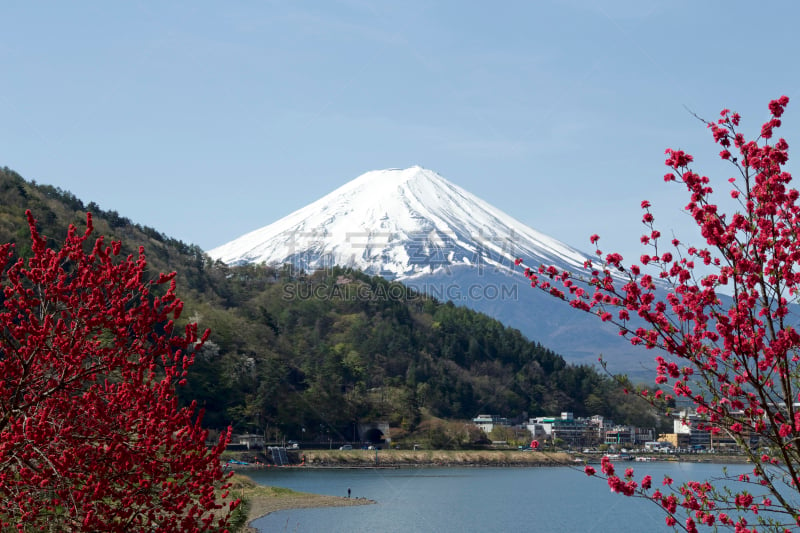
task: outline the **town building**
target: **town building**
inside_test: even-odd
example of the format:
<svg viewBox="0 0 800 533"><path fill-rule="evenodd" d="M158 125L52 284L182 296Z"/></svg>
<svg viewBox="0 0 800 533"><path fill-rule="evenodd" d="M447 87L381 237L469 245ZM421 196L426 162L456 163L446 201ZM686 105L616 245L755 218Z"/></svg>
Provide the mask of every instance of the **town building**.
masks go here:
<svg viewBox="0 0 800 533"><path fill-rule="evenodd" d="M472 420L474 424L487 434L491 433L495 426L509 426L507 418L501 417L498 415L480 414Z"/></svg>

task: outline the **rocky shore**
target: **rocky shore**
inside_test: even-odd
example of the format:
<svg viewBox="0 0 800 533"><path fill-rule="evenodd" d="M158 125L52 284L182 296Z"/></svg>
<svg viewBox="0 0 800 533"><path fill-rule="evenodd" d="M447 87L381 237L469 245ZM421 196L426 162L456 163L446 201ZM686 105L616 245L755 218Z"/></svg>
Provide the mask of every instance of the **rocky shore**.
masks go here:
<svg viewBox="0 0 800 533"><path fill-rule="evenodd" d="M438 450L309 450L302 454L305 460L304 465L308 467L358 467L385 468L425 466L429 467L448 466L560 466L574 464L575 460L570 454L559 452L539 452L512 450L466 450L460 451Z"/></svg>
<svg viewBox="0 0 800 533"><path fill-rule="evenodd" d="M290 467L321 468L390 468L413 467L479 467L574 466L589 463L599 462L602 454L589 454L541 451L500 450L367 450L308 450L294 451L289 454L291 463ZM745 463L748 459L743 455L697 454L650 454L637 456L638 460L722 463ZM252 462L246 465L233 463L229 467L239 471L262 468L276 468L266 462ZM613 461L625 461L618 458ZM635 458L629 455L630 461Z"/></svg>

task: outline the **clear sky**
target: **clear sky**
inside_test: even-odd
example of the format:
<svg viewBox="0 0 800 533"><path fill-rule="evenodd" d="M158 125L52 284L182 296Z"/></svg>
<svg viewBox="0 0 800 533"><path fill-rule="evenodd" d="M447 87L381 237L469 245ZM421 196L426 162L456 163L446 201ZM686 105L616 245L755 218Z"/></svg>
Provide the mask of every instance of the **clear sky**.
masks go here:
<svg viewBox="0 0 800 533"><path fill-rule="evenodd" d="M717 149L704 127L688 110L711 119L725 106L741 112L746 132L755 133L766 118L768 101L785 93L791 100L780 135L798 143L800 71L800 5L793 2L674 1L622 1L388 2L354 1L218 2L5 2L0 5L0 163L39 183L52 184L174 237L210 249L285 216L368 170L419 165L435 171L534 228L574 246L589 250L588 235L600 233L603 250L639 255L640 200L651 199L663 230L684 234L689 219L679 211L687 201L677 186L663 183L665 147L682 148L696 155L698 171L725 179L731 172L716 162Z"/></svg>

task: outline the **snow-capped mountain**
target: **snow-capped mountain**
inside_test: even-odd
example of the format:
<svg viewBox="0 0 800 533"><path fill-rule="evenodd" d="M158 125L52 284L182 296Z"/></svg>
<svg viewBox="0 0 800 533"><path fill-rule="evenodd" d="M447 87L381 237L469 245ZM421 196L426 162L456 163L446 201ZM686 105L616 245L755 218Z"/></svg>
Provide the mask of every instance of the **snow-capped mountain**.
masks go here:
<svg viewBox="0 0 800 533"><path fill-rule="evenodd" d="M449 300L493 316L505 324L519 329L530 338L578 363L594 363L601 353L615 370L633 372L631 346L619 336L617 330L531 287L518 268L514 269L514 259L523 258L528 265L550 264L577 272L589 256L529 227L430 170L416 166L405 169L378 170L365 173L316 201L267 226L251 232L208 252L211 257L229 264L264 263L271 265L291 264L303 270L315 270L335 265L352 267L410 285L443 301Z"/></svg>
<svg viewBox="0 0 800 533"><path fill-rule="evenodd" d="M247 234L208 252L211 257L229 264L253 263L280 264L288 263L307 269L317 269L332 265L350 266L371 273L398 280L413 278L458 266L468 266L507 270L517 257L524 257L527 262L539 262L579 269L586 258L584 254L523 224L434 172L416 166L405 169L378 170L365 173L320 199L272 224Z"/></svg>

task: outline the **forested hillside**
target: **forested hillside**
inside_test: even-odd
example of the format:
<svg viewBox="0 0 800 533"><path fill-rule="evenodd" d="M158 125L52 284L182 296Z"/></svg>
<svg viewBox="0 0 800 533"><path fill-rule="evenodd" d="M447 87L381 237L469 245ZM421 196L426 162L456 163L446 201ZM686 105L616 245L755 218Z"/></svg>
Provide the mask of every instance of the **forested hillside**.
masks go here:
<svg viewBox="0 0 800 533"><path fill-rule="evenodd" d="M178 271L178 295L187 303L182 318L212 330L210 340L198 355L182 397L196 400L206 409L205 424L213 428L233 424L235 432L264 432L296 438L339 438L350 434L355 421L387 419L399 434L415 430L426 416L467 420L482 412L510 417L573 411L576 416L598 414L641 425L657 424L643 404L624 395L611 380L589 367L568 365L560 356L485 315L422 296L398 284L340 268L310 274L261 266L228 267L211 261L198 247L169 238L154 229L137 225L117 213L83 201L60 189L29 182L6 168L0 172L0 242L16 242L18 254L25 256L31 247L23 212L30 208L42 232L54 244L63 241L69 222L83 228L87 211L93 212L96 234L123 241L123 252L135 254L143 245L152 273Z"/></svg>

